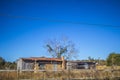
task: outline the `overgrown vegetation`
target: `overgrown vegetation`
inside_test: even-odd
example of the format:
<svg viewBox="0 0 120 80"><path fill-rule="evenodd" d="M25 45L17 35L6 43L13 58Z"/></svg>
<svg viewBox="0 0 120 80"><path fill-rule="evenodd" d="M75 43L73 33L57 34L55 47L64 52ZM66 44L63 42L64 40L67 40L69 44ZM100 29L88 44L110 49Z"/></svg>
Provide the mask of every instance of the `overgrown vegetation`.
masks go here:
<svg viewBox="0 0 120 80"><path fill-rule="evenodd" d="M113 71L115 70L111 71L112 70L108 71L104 71L88 70L72 70L70 71L67 70L63 71L46 71L35 73L32 71L31 72L29 71L25 72L27 71L24 71L20 73L16 72L18 71L8 72L10 71L6 72L0 72L0 80L16 80L23 79L38 80L52 80L50 79L54 80L52 79L57 80L67 80L65 79L70 80L72 79L72 80L76 79L80 80L78 79L83 79L87 80L85 79L93 80L91 79L98 80L119 80L120 78L120 71Z"/></svg>
<svg viewBox="0 0 120 80"><path fill-rule="evenodd" d="M107 65L110 66L120 66L120 53L110 53L106 61L107 61Z"/></svg>
<svg viewBox="0 0 120 80"><path fill-rule="evenodd" d="M7 61L1 57L0 58L0 69L10 69L8 70L12 69L16 69L16 65L17 66L15 62L11 62Z"/></svg>

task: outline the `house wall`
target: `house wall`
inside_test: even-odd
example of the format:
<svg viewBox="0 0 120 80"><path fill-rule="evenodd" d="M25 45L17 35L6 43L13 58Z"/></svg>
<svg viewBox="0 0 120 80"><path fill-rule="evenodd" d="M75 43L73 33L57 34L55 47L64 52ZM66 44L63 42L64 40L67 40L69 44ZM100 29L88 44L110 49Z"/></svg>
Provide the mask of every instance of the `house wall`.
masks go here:
<svg viewBox="0 0 120 80"><path fill-rule="evenodd" d="M17 63L17 69L20 70L61 70L68 69L66 70L73 69L95 69L96 67L95 63L91 62L83 62L69 61L65 61L63 57L62 60L63 61L56 61L46 60L48 61L44 60L36 60L38 61L34 60L28 60L30 59L27 60L19 59ZM35 65L36 64L38 65Z"/></svg>
<svg viewBox="0 0 120 80"><path fill-rule="evenodd" d="M73 62L75 61L71 62L68 61L66 66L67 68L67 70L72 69L95 69L96 65L95 67L95 63L89 62Z"/></svg>
<svg viewBox="0 0 120 80"><path fill-rule="evenodd" d="M30 70L34 69L34 63L30 61L31 62L27 61L27 62L21 59L20 58L17 62L17 70Z"/></svg>
<svg viewBox="0 0 120 80"><path fill-rule="evenodd" d="M34 62L28 61L22 61L22 70L30 70L34 69Z"/></svg>
<svg viewBox="0 0 120 80"><path fill-rule="evenodd" d="M45 70L61 70L62 68L61 64L46 64L45 66Z"/></svg>
<svg viewBox="0 0 120 80"><path fill-rule="evenodd" d="M53 70L53 65L51 64L46 64L45 67L46 70Z"/></svg>
<svg viewBox="0 0 120 80"><path fill-rule="evenodd" d="M19 59L17 62L17 70L22 70L22 59Z"/></svg>
<svg viewBox="0 0 120 80"><path fill-rule="evenodd" d="M17 61L17 70L34 70L35 68L36 67L40 68L37 70L44 70L42 69L49 70L61 70L62 68L62 63L61 62L57 62L49 63L51 62L47 63L44 63L44 67L43 69L41 65L40 67L40 62L36 62L36 64L37 64L39 65L35 66L35 63L34 61L28 61L20 59Z"/></svg>

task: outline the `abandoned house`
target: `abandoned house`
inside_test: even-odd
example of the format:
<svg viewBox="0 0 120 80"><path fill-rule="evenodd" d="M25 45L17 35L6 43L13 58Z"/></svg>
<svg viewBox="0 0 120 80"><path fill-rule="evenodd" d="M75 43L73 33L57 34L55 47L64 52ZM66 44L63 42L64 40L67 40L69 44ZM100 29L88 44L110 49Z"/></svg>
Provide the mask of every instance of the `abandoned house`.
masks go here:
<svg viewBox="0 0 120 80"><path fill-rule="evenodd" d="M64 57L60 58L52 58L38 57L32 57L30 58L22 58L18 59L17 64L17 70L21 70L19 71L26 70L61 70L65 69L66 60L65 62Z"/></svg>
<svg viewBox="0 0 120 80"><path fill-rule="evenodd" d="M59 70L63 70L68 69L66 70L81 69L95 69L96 67L96 63L94 62L90 62L76 61L67 61L63 58L65 57L59 58L52 58L38 57L32 57L30 58L22 58L18 59L17 64L17 70L21 70L19 71L26 70L52 70L56 71Z"/></svg>
<svg viewBox="0 0 120 80"><path fill-rule="evenodd" d="M95 69L96 67L96 63L94 62L87 62L75 61L67 61L66 68L67 66L67 70L72 69Z"/></svg>

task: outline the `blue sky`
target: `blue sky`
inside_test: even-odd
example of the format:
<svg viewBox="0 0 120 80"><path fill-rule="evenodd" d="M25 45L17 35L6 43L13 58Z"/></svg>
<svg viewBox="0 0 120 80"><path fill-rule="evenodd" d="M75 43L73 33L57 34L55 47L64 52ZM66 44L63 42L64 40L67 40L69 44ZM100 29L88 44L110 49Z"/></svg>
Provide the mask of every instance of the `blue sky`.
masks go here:
<svg viewBox="0 0 120 80"><path fill-rule="evenodd" d="M0 55L4 58L9 61L14 61L19 58L22 57L33 57L46 56L50 57L46 50L43 46L44 46L46 40L51 39L57 38L58 39L62 37L62 36L66 36L75 43L76 47L79 51L79 55L77 59L87 59L89 55L90 56L94 58L98 58L105 59L110 54L108 53L115 52L120 53L120 1L118 0L0 0ZM75 24L77 22L82 23L86 23L84 24ZM59 22L56 20L61 20L64 22ZM91 24L101 24L99 25L89 25ZM21 16L24 18L17 17L15 16ZM38 18L40 19L33 19L33 17ZM109 26L104 26L106 25L111 25Z"/></svg>

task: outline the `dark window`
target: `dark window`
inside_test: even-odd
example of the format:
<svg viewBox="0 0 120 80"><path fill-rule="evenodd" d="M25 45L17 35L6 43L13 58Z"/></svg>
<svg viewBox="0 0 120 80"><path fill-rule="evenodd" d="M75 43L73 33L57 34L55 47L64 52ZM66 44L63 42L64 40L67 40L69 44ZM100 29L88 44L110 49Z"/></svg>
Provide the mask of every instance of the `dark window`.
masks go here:
<svg viewBox="0 0 120 80"><path fill-rule="evenodd" d="M40 69L44 70L45 68L45 64L39 64Z"/></svg>

